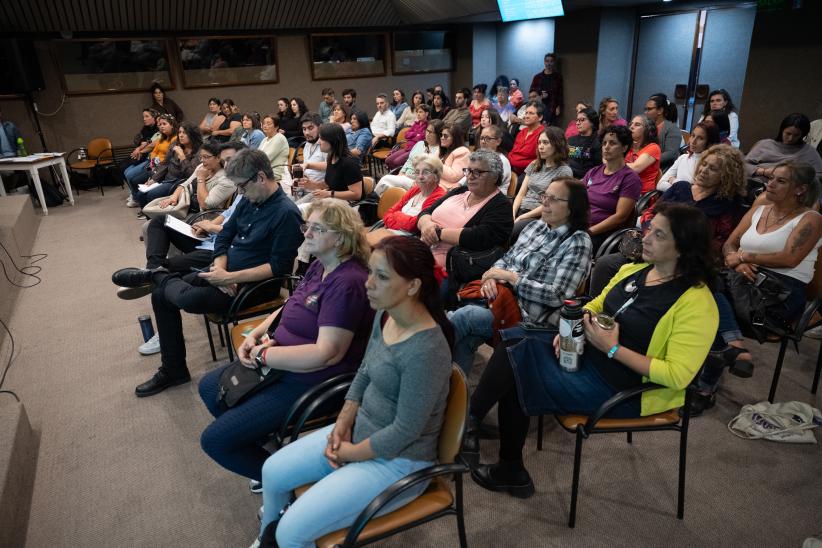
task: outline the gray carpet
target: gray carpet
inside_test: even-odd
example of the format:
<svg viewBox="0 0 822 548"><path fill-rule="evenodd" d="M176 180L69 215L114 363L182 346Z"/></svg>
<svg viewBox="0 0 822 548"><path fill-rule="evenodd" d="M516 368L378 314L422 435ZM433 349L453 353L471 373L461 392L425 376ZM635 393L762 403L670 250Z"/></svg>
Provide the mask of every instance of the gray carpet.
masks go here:
<svg viewBox="0 0 822 548"><path fill-rule="evenodd" d="M185 317L189 364L195 382L140 401L133 394L134 386L149 378L159 363L158 356L142 357L135 351L141 340L136 316L150 312L150 300L118 301L109 277L117 267L142 265L144 257L134 210L124 208L125 193L118 189L106 189L106 195L83 191L74 207L57 207L43 220L33 251L47 253L40 286L22 291L10 323L20 351L6 383L19 394L41 439L27 546L32 547L175 546L246 547L256 534L259 497L248 493L246 481L218 467L199 449L199 435L210 419L197 394L196 381L217 364L211 362L201 317ZM545 450L537 453L532 435L524 453L538 493L526 502L480 489L466 477L466 523L469 546L799 546L804 538L822 531L822 454L818 445L795 446L737 439L725 427L742 404L765 399L776 352L775 346L752 343L758 367L752 380L727 377L715 409L692 423L689 449L685 520L675 519L677 435L670 433L637 434L630 446L621 435L597 437L585 443L577 528L566 528L574 439L547 419ZM790 351L777 399L822 403L808 392L819 342L804 342L799 356ZM385 546L457 546L454 519L446 518L381 543ZM483 442L484 461L494 459L496 441Z"/></svg>

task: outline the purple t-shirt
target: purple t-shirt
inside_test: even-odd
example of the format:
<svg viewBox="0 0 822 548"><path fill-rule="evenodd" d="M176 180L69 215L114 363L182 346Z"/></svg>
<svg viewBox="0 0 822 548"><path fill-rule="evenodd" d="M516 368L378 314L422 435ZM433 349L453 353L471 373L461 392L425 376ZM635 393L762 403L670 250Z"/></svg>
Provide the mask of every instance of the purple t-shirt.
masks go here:
<svg viewBox="0 0 822 548"><path fill-rule="evenodd" d="M361 363L370 333L374 312L370 307L366 294L365 283L367 276L366 268L354 260L346 260L323 279L324 268L321 262L316 259L309 267L303 280L286 303L273 337L280 346L292 346L316 343L320 327L327 326L339 328L354 332L354 337L345 355L336 365L317 371L302 373L288 372L286 378L309 384L315 384L336 375L356 370Z"/></svg>
<svg viewBox="0 0 822 548"><path fill-rule="evenodd" d="M587 186L590 206L590 216L589 221L591 226L598 224L615 213L618 200L622 197L636 200L640 197L642 184L638 175L630 168L626 166L611 175L605 175L605 164L589 169L582 179Z"/></svg>

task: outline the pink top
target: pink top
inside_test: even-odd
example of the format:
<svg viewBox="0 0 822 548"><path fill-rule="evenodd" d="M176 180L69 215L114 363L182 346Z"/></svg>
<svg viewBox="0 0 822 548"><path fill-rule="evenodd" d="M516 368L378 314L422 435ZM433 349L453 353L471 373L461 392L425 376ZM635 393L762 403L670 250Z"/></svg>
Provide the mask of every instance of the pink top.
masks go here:
<svg viewBox="0 0 822 548"><path fill-rule="evenodd" d="M566 139L580 134L576 124L576 120L571 120L565 130L565 135Z"/></svg>
<svg viewBox="0 0 822 548"><path fill-rule="evenodd" d="M524 97L521 90L517 89L514 93L509 93L509 102L513 105L515 110L519 108L519 107L524 101Z"/></svg>
<svg viewBox="0 0 822 548"><path fill-rule="evenodd" d="M468 159L470 155L470 150L464 146L456 149L447 156L443 161L443 173L440 180L440 186L447 191L452 189L458 185L464 175L462 170L468 166Z"/></svg>
<svg viewBox="0 0 822 548"><path fill-rule="evenodd" d="M472 126L477 127L480 123L481 113L485 110L489 109L491 106L490 102L486 99L476 108L473 101L470 103L469 108L472 120Z"/></svg>
<svg viewBox="0 0 822 548"><path fill-rule="evenodd" d="M410 151L416 143L423 139L428 126L428 120L423 121L415 121L406 131L405 136L406 142L405 149Z"/></svg>
<svg viewBox="0 0 822 548"><path fill-rule="evenodd" d="M433 211L431 217L432 221L442 228L463 228L478 211L500 191L497 189L480 202L469 207L468 203L468 199L472 192L464 192L451 197L446 200ZM445 262L447 253L453 245L442 241L432 246L431 250L438 265L445 268Z"/></svg>

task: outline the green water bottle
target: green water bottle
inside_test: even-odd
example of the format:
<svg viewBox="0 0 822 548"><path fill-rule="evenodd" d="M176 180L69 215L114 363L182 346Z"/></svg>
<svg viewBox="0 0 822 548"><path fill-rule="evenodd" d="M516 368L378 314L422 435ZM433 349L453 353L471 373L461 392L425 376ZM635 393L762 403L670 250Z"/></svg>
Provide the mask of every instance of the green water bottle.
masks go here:
<svg viewBox="0 0 822 548"><path fill-rule="evenodd" d="M18 136L17 141L18 156L22 157L27 156L28 156L28 153L24 144L23 138Z"/></svg>

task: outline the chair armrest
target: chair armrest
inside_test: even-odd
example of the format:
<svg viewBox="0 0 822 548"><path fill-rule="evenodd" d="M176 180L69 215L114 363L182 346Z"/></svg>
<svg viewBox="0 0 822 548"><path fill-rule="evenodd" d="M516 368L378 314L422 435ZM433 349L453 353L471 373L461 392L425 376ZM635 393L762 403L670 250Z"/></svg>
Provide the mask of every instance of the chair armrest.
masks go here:
<svg viewBox="0 0 822 548"><path fill-rule="evenodd" d="M344 397L347 393L351 385L351 381L346 381L338 384L318 395L311 401L308 404L292 427L289 443L296 441L301 433L305 424L314 414L318 408L335 398L340 396ZM287 434L287 424L286 426L286 436Z"/></svg>
<svg viewBox="0 0 822 548"><path fill-rule="evenodd" d="M100 165L101 160L105 161L108 160L114 161L114 152L112 148L108 148L101 151L96 158L96 166ZM105 154L108 153L108 155Z"/></svg>
<svg viewBox="0 0 822 548"><path fill-rule="evenodd" d="M638 216L642 215L642 214L649 206L649 202L655 198L661 196L662 192L658 190L651 190L641 195L635 206L635 210Z"/></svg>
<svg viewBox="0 0 822 548"><path fill-rule="evenodd" d="M65 155L65 160L68 166L69 164L70 166L70 159L72 155L79 152L82 148L75 148Z"/></svg>
<svg viewBox="0 0 822 548"><path fill-rule="evenodd" d="M288 431L297 416L301 416L306 407L328 390L336 386L344 384L350 385L356 374L352 372L339 375L332 377L314 386L308 390L293 403L284 419L276 436L280 443L288 436Z"/></svg>
<svg viewBox="0 0 822 548"><path fill-rule="evenodd" d="M260 290L276 283L280 283L284 281L289 282L291 286L290 290L293 290L295 280L299 282L302 278L298 276L287 275L273 277L259 282L246 285L234 299L226 315L227 321L234 321L237 315L243 308L249 297Z"/></svg>
<svg viewBox="0 0 822 548"><path fill-rule="evenodd" d="M822 305L822 297L816 297L811 302L807 303L803 313L797 323L794 333L797 340L802 337L804 333L809 327L810 320L812 319L813 315Z"/></svg>
<svg viewBox="0 0 822 548"><path fill-rule="evenodd" d="M585 425L577 428L582 428L582 434L585 439L589 434L599 420L605 417L613 408L627 400L648 391L663 388L664 386L654 383L644 383L641 385L629 388L619 392L610 398L599 407L594 414L590 415Z"/></svg>
<svg viewBox="0 0 822 548"><path fill-rule="evenodd" d="M605 255L609 248L619 241L625 233L632 230L636 230L636 227L630 227L626 228L620 229L610 235L600 246L594 258L594 259L598 259Z"/></svg>
<svg viewBox="0 0 822 548"><path fill-rule="evenodd" d="M191 225L206 218L206 216L213 214L213 217L210 217L209 220L213 219L220 215L223 211L222 209L207 209L199 212L188 215L185 219L186 223Z"/></svg>
<svg viewBox="0 0 822 548"><path fill-rule="evenodd" d="M398 496L414 486L424 481L428 481L439 476L464 474L470 471L469 466L459 463L451 464L437 464L410 474L391 485L372 500L369 504L358 516L350 527L341 548L353 548L360 534L370 520L374 518L383 507Z"/></svg>
<svg viewBox="0 0 822 548"><path fill-rule="evenodd" d="M371 232L381 228L384 228L385 222L381 219L369 228L368 232Z"/></svg>

